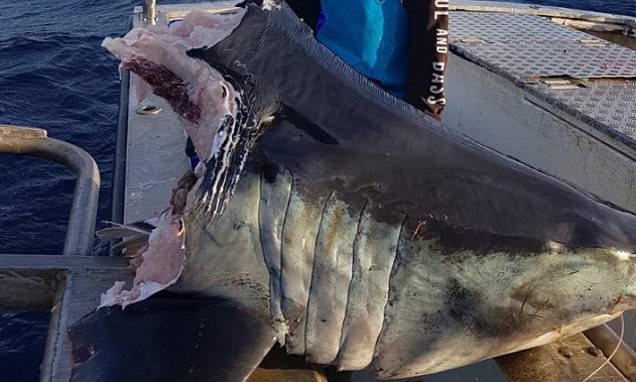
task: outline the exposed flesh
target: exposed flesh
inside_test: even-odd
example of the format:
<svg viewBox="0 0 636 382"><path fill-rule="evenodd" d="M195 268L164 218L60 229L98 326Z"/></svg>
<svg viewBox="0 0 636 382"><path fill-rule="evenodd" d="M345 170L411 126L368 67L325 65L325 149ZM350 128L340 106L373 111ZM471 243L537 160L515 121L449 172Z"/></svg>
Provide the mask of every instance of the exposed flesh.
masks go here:
<svg viewBox="0 0 636 382"><path fill-rule="evenodd" d="M146 28L135 28L122 38L106 38L102 45L121 60L121 67L136 73L135 77L138 101L142 101L150 91L166 99L179 116L183 127L193 142L197 155L203 159L212 159L218 154L227 138L227 133L223 127L228 118L236 119L236 100L239 96L231 85L225 81L220 73L205 63L187 56L186 51L195 47L212 46L229 35L241 20L244 10L228 15L221 15L198 11L191 12L181 21L174 23L170 26L150 26ZM156 227L149 237L148 244L129 256L136 271L132 289L124 290L125 283L118 282L102 296L101 307L118 304L124 306L141 301L175 283L183 270L185 259L184 228L180 218L192 205L193 194L199 187L197 181L205 172L205 165L203 160L195 172L188 172L173 191L169 209L161 213Z"/></svg>
<svg viewBox="0 0 636 382"><path fill-rule="evenodd" d="M235 116L235 91L230 84L223 80L223 76L205 63L187 56L186 51L195 47L212 46L227 36L238 25L244 12L242 10L230 15L218 15L196 10L189 14L181 21L168 26L150 26L146 28L135 28L122 38L106 38L102 45L122 61L121 66L134 72L151 88L154 93L166 99L181 118L184 129L192 140L199 157L205 159L210 158L214 146L220 144L215 135L227 116ZM144 97L148 92L148 87L141 85L142 90L138 91L137 96Z"/></svg>
<svg viewBox="0 0 636 382"><path fill-rule="evenodd" d="M136 270L132 290L123 290L125 283L118 282L102 296L100 307L118 304L124 306L141 301L154 294L174 284L183 270L185 258L184 241L184 234L180 220L180 216L172 214L173 210L169 209L160 216L158 225L152 232L149 238L147 247L143 249L139 255L141 261Z"/></svg>

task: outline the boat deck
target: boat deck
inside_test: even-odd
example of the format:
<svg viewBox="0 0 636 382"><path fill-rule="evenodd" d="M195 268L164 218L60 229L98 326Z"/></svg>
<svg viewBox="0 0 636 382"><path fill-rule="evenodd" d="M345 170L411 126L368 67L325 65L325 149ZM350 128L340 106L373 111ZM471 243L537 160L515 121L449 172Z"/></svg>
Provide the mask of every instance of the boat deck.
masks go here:
<svg viewBox="0 0 636 382"><path fill-rule="evenodd" d="M617 140L636 148L636 64L636 51L564 25L568 13L544 10L543 15L556 15L551 17L535 15L543 8L518 6L502 8L469 2L465 5L456 5L451 17L450 38L454 53L492 71L579 119L583 120ZM587 12L576 15L587 20L610 20L614 22L623 22L622 29L625 34L632 33L636 30L636 19L625 17L611 19L610 15Z"/></svg>

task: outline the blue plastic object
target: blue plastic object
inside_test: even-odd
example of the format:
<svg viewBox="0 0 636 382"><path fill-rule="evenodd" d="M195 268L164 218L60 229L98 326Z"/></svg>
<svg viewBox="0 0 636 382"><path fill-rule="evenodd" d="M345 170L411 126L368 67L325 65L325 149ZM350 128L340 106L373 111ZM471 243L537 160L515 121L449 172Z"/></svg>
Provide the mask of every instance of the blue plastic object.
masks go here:
<svg viewBox="0 0 636 382"><path fill-rule="evenodd" d="M317 39L359 72L371 79L378 82L389 91L397 95L401 94L406 81L407 70L408 36L408 15L400 0L321 0L322 9L317 28Z"/></svg>

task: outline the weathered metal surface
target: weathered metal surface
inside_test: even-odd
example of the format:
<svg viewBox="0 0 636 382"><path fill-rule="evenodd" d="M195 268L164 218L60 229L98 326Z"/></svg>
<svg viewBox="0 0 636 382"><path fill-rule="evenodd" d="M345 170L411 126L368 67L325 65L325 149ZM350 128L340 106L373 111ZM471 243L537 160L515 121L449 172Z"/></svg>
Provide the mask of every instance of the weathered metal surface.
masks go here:
<svg viewBox="0 0 636 382"><path fill-rule="evenodd" d="M2 254L0 257L0 269L7 271L12 271L21 272L25 271L42 272L58 272L62 271L81 272L97 270L102 271L126 271L128 268L128 259L121 257L89 256L77 256L69 257L42 255Z"/></svg>
<svg viewBox="0 0 636 382"><path fill-rule="evenodd" d="M626 29L629 29L625 25L619 24L599 22L585 21L576 19L553 17L549 19L553 22L564 25L569 26L576 29L585 31L587 33L593 31L597 32L614 33L622 35L627 37ZM608 38L600 37L606 40Z"/></svg>
<svg viewBox="0 0 636 382"><path fill-rule="evenodd" d="M98 196L100 185L100 175L97 165L91 156L81 148L68 143L47 137L46 130L14 126L0 124L0 153L6 153L28 155L56 161L69 167L77 176L73 200L66 235L64 249L64 255L88 255L92 250L93 239L97 210Z"/></svg>
<svg viewBox="0 0 636 382"><path fill-rule="evenodd" d="M227 13L234 12L241 8L236 7L237 2L230 0L218 0L220 1L208 2L203 2L179 4L161 4L156 7L156 18L158 23L166 23L183 18L187 14L194 10L203 10L215 13ZM144 5L140 6L136 6L133 12L134 16L133 19L134 27L140 26L144 24Z"/></svg>
<svg viewBox="0 0 636 382"><path fill-rule="evenodd" d="M110 272L124 275L129 272L128 268L127 259L119 257L71 256L25 255L0 255L0 309L21 311L28 310L45 310L53 306L57 291L64 286L63 281L68 272L73 273ZM91 288L92 292L98 295L105 290Z"/></svg>
<svg viewBox="0 0 636 382"><path fill-rule="evenodd" d="M421 378L402 379L390 380L393 382L509 382L516 382L506 378L494 361L490 360L465 367L451 370L443 373L428 375ZM368 371L354 373L350 382L375 382L383 381L376 378L373 372Z"/></svg>
<svg viewBox="0 0 636 382"><path fill-rule="evenodd" d="M30 311L47 310L52 306L58 289L63 276L57 270L33 270L29 269L19 270L8 268L9 269L0 267L0 309L12 311ZM0 261L6 255L1 255Z"/></svg>
<svg viewBox="0 0 636 382"><path fill-rule="evenodd" d="M248 379L247 382L333 382L331 381L327 381L326 377L320 372L313 370L296 370L274 369L269 369L257 368Z"/></svg>
<svg viewBox="0 0 636 382"><path fill-rule="evenodd" d="M624 15L611 14L591 11L550 6L521 3L494 1L468 0L452 0L449 7L451 11L485 12L540 16L585 21L597 23L608 23L620 25L625 25L629 27L636 27L636 18Z"/></svg>
<svg viewBox="0 0 636 382"><path fill-rule="evenodd" d="M573 109L582 119L589 118L608 126L618 133L636 140L636 94L636 80L624 79L601 79L587 81L572 89L553 89L543 84L533 86L553 99L562 103ZM636 56L633 61L636 67Z"/></svg>
<svg viewBox="0 0 636 382"><path fill-rule="evenodd" d="M547 382L578 382L582 381L607 360L598 349L583 335L579 334L561 341L538 348L497 358L497 363L512 382L534 382L538 381ZM628 380L613 367L610 363L602 369L595 376L593 380L608 382L623 382Z"/></svg>
<svg viewBox="0 0 636 382"><path fill-rule="evenodd" d="M45 351L45 356L41 368L40 382L65 382L70 380L70 372L73 365L70 340L68 336L68 327L92 311L99 305L100 294L112 286L115 281L130 279L132 275L120 269L110 270L98 270L94 269L80 273L69 273L63 281L64 288L60 289L51 311L51 318Z"/></svg>
<svg viewBox="0 0 636 382"><path fill-rule="evenodd" d="M125 275L128 271L127 259L116 257L70 256L26 255L0 255L0 308L7 310L25 311L30 310L48 310L53 306L59 290L64 288L64 280L67 273L113 272ZM98 295L104 290L91 289Z"/></svg>
<svg viewBox="0 0 636 382"><path fill-rule="evenodd" d="M334 382L338 381L327 378L324 371L309 365L300 357L288 357L281 348L275 346L265 358L257 369L252 374L246 382Z"/></svg>
<svg viewBox="0 0 636 382"><path fill-rule="evenodd" d="M555 109L569 114L583 123L587 123L603 135L608 135L618 143L636 147L635 133L636 115L631 105L636 99L636 51L604 40L564 25L559 25L546 18L524 14L497 13L504 10L486 11L487 7L479 12L451 11L451 48L456 54L505 78L551 105ZM628 23L633 18L628 18L623 22ZM561 85L554 83L560 80Z"/></svg>
<svg viewBox="0 0 636 382"><path fill-rule="evenodd" d="M99 302L100 294L108 288L117 280L127 280L132 276L128 267L127 259L118 257L66 256L27 255L0 255L0 308L10 310L51 310L51 317L44 359L42 363L40 381L64 382L69 380L72 362L70 345L67 335L67 327L96 308Z"/></svg>
<svg viewBox="0 0 636 382"><path fill-rule="evenodd" d="M123 201L124 205L123 221L127 223L145 219L161 211L167 204L171 190L181 176L189 167L188 161L184 151L185 147L185 138L175 113L167 112L169 106L161 99L151 95L146 102L161 108L165 111L157 115L141 115L134 112L128 113L128 122L125 188ZM130 96L128 109L134 111L137 107L138 103L135 97ZM132 87L136 80L136 75L130 73ZM130 93L134 95L135 90L133 86Z"/></svg>
<svg viewBox="0 0 636 382"><path fill-rule="evenodd" d="M566 75L577 78L623 78L636 77L636 51L598 39L583 32L554 23L547 19L535 16L515 15L498 13L452 12L450 16L452 25L450 36L452 44L458 49L475 56L508 73L521 81L526 82L537 76L555 76ZM597 41L591 45L590 40Z"/></svg>
<svg viewBox="0 0 636 382"><path fill-rule="evenodd" d="M588 330L584 334L595 346L599 348L606 357L611 357L612 364L625 376L631 381L636 381L636 352L623 342L619 343L619 338L613 330L607 325L601 325L601 326Z"/></svg>
<svg viewBox="0 0 636 382"><path fill-rule="evenodd" d="M590 34L597 37L628 48L636 51L636 31L631 35L626 35L622 32L615 32L617 31L608 32L603 30L589 29L584 30Z"/></svg>
<svg viewBox="0 0 636 382"><path fill-rule="evenodd" d="M10 310L42 310L51 309L51 317L44 359L42 363L40 381L64 382L69 380L71 367L73 363L67 333L67 327L96 308L101 293L111 286L115 280L125 280L131 277L126 258L112 257L74 256L21 255L0 255L0 308Z"/></svg>

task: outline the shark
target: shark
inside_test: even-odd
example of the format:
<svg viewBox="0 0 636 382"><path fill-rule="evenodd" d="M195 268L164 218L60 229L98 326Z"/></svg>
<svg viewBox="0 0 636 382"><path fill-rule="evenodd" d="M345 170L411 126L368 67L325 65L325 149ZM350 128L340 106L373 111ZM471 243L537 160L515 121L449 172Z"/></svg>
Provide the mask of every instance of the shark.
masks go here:
<svg viewBox="0 0 636 382"><path fill-rule="evenodd" d="M103 45L143 82L138 85L166 99L179 117L202 162L177 182L168 207L147 229L127 226L137 274L132 285L118 284L102 295L102 306L70 328L75 358L73 381L244 381L274 346L315 365L333 365L339 370L373 369L380 379L406 378L439 372L541 345L597 326L636 306L636 217L630 212L469 139L391 95L355 71L314 39L311 31L284 2L246 2L234 11L220 14L193 11L177 24L134 29L122 38L106 39ZM121 237L122 226L103 234L108 238Z"/></svg>

